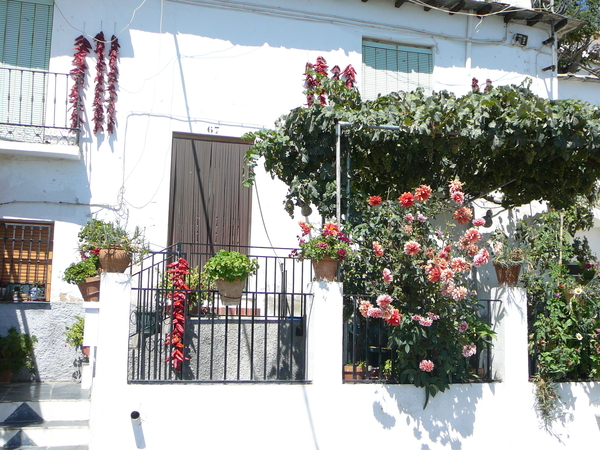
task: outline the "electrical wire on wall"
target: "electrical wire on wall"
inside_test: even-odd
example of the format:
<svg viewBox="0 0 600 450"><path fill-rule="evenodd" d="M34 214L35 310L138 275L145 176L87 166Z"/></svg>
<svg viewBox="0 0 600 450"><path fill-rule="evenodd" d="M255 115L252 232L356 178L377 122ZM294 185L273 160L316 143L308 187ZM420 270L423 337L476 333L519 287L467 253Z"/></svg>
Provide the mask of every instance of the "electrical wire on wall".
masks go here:
<svg viewBox="0 0 600 450"><path fill-rule="evenodd" d="M55 0L54 5L55 7L68 25L75 30L83 34L96 41L99 41L95 37L80 29L76 27L72 24L70 22L62 11L58 4L56 0ZM126 29L130 27L134 20L136 14L139 9L145 4L147 0L143 0L140 5L136 7L133 11L131 18L127 24L120 30L118 34L115 35L117 39ZM112 38L111 40L100 41L106 44L110 44L112 42Z"/></svg>

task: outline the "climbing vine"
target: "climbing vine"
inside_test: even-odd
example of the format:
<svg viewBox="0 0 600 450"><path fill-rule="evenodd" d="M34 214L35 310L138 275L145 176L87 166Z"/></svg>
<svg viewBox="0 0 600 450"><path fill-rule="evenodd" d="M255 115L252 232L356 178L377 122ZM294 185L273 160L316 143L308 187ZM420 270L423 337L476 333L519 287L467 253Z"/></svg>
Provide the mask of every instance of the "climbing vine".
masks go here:
<svg viewBox="0 0 600 450"><path fill-rule="evenodd" d="M350 198L358 204L365 201L367 194L398 195L427 180L434 189L441 188L449 177L459 177L468 187L467 198L479 198L497 190L502 193L502 206L510 207L544 199L557 208L566 207L574 196L595 197L595 181L600 178L600 110L588 103L576 100L548 100L535 95L526 84L480 88L475 79L472 91L461 97L446 91L426 95L423 91L391 93L371 101L362 101L356 87L327 74L323 58L318 62L320 82L314 89L312 104L293 109L278 120L273 129L264 129L243 136L256 142L246 155L248 184L253 183L253 174L259 158L263 157L266 170L288 185L285 208L291 216L295 205L314 203L323 215L332 216L335 205L335 124L342 121L352 124L343 128L341 143L344 165L343 193L349 180ZM388 125L394 129L373 129L372 125Z"/></svg>

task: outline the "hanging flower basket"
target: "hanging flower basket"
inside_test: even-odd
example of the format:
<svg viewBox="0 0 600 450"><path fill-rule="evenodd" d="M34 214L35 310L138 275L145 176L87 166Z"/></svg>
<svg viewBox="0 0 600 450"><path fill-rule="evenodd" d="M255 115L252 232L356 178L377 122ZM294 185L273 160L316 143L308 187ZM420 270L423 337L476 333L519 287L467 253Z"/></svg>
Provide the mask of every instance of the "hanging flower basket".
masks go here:
<svg viewBox="0 0 600 450"><path fill-rule="evenodd" d="M100 249L98 256L100 269L104 272L111 272L124 273L131 263L131 253L125 250L118 248L109 248L107 249Z"/></svg>
<svg viewBox="0 0 600 450"><path fill-rule="evenodd" d="M243 290L246 280L237 280L232 282L228 282L222 279L217 279L216 282L218 291L219 291L221 303L227 306L232 305L238 305L241 300Z"/></svg>
<svg viewBox="0 0 600 450"><path fill-rule="evenodd" d="M86 278L86 281L77 285L80 291L84 301L99 301L100 281L100 276Z"/></svg>
<svg viewBox="0 0 600 450"><path fill-rule="evenodd" d="M520 273L521 269L521 265L515 265L505 266L495 263L494 264L499 285L514 286L518 283Z"/></svg>
<svg viewBox="0 0 600 450"><path fill-rule="evenodd" d="M332 258L325 258L319 261L312 260L316 281L334 281L336 277L338 261Z"/></svg>

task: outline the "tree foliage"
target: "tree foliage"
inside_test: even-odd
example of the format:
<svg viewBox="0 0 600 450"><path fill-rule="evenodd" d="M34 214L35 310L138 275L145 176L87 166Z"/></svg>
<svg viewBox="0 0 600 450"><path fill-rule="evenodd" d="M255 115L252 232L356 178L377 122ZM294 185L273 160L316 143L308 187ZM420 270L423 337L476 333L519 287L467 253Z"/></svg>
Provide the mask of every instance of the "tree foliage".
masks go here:
<svg viewBox="0 0 600 450"><path fill-rule="evenodd" d="M600 46L595 42L600 35L600 0L593 0L575 1L572 0L568 1L564 1L564 14L569 17L581 20L585 23L580 27L561 38L558 43L558 69L559 73L576 73L582 68L586 69L590 72L598 76L600 73L593 67L599 62L600 56Z"/></svg>
<svg viewBox="0 0 600 450"><path fill-rule="evenodd" d="M259 131L245 135L256 142L247 155L250 183L259 158L264 157L265 169L288 185L286 209L291 215L295 204L314 203L323 215L333 215L335 204L335 122L348 122L352 126L342 128L342 159L344 166L349 159L349 169L342 182L344 193L349 179L350 198L361 203L367 195L398 195L426 181L436 190L449 178L458 177L468 186L467 197L477 198L499 189L502 193L502 206L511 207L543 199L558 209L564 207L577 195L593 198L595 191L595 182L600 176L600 110L588 103L576 100L548 100L535 95L526 85L479 88L475 79L472 91L460 98L444 90L428 96L422 91L392 93L372 101L362 101L357 90L347 89L342 81L324 79L324 85L329 101L327 105L316 104L295 108L278 120L274 129ZM398 129L372 128L386 124Z"/></svg>

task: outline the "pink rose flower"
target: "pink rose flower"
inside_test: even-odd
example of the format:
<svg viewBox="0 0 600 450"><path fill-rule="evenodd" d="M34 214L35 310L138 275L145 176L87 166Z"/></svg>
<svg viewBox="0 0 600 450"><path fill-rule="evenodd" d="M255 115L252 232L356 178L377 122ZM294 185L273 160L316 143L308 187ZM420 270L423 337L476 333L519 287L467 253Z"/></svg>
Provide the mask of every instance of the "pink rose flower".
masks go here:
<svg viewBox="0 0 600 450"><path fill-rule="evenodd" d="M465 345L463 348L462 353L464 357L470 357L476 354L477 350L477 348L475 344L471 343L472 344Z"/></svg>
<svg viewBox="0 0 600 450"><path fill-rule="evenodd" d="M408 241L404 246L404 253L410 256L416 256L421 250L421 245L414 241Z"/></svg>
<svg viewBox="0 0 600 450"><path fill-rule="evenodd" d="M419 364L419 368L421 371L428 372L432 372L434 368L435 367L433 362L429 360L422 360Z"/></svg>
<svg viewBox="0 0 600 450"><path fill-rule="evenodd" d="M391 272L388 268L384 268L383 271L383 278L384 282L389 283L391 283L393 280L393 275Z"/></svg>

